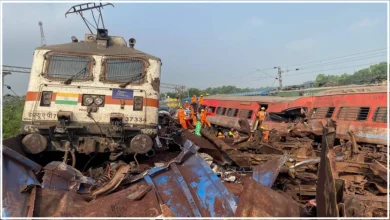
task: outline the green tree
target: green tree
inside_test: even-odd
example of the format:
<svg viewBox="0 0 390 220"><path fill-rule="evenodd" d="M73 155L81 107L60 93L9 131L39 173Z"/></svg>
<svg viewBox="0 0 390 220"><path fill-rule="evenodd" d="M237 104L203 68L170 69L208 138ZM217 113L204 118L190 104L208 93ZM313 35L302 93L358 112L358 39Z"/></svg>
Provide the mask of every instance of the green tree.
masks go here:
<svg viewBox="0 0 390 220"><path fill-rule="evenodd" d="M24 105L24 98L13 98L16 100L12 100L12 102L5 103L4 96L3 98L3 134L2 139L6 138L19 134L21 131L21 124L22 116Z"/></svg>
<svg viewBox="0 0 390 220"><path fill-rule="evenodd" d="M356 72L352 75L345 73L341 75L332 75L318 74L315 81L314 86L318 87L325 86L350 85L348 84L366 84L378 82L381 82L387 79L387 62L383 62L378 64L372 65L368 68L361 69Z"/></svg>
<svg viewBox="0 0 390 220"><path fill-rule="evenodd" d="M198 96L196 97L200 96L200 95L202 91L196 88L190 88L189 91L189 95L192 97L194 95Z"/></svg>

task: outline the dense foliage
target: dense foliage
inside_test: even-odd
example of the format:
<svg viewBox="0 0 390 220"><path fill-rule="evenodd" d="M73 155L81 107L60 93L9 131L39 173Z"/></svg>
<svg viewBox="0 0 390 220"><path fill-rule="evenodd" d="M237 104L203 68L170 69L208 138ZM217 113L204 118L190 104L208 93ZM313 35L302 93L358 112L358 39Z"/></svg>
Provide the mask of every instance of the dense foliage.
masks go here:
<svg viewBox="0 0 390 220"><path fill-rule="evenodd" d="M6 138L19 134L21 131L21 124L22 114L24 106L24 102L25 98L23 97L19 98L13 97L3 97L3 123L2 130L3 134L2 139Z"/></svg>
<svg viewBox="0 0 390 220"><path fill-rule="evenodd" d="M353 74L349 74L345 73L341 75L329 75L321 74L317 75L316 80L314 86L319 87L330 86L334 86L354 84L360 84L379 83L387 79L387 62L383 62L378 64L372 65L368 68L362 69L358 71Z"/></svg>

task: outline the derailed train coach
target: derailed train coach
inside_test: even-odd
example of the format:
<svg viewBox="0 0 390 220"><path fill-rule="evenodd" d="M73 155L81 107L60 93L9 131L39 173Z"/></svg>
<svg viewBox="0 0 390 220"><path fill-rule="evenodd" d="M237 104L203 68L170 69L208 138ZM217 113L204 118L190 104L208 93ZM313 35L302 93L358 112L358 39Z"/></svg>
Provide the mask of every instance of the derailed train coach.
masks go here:
<svg viewBox="0 0 390 220"><path fill-rule="evenodd" d="M97 34L85 34L85 40L79 42L77 38L73 37L71 43L38 47L35 51L31 71L22 120L22 130L25 135L23 143L27 152L36 154L46 150L51 151L66 151L70 145L76 152L88 154L92 152L131 153L145 154L153 148L153 139L157 133L159 96L160 90L160 69L162 64L160 58L148 54L134 49L135 39L131 38L128 47L125 38L114 36L108 36L108 29L97 29Z"/></svg>
<svg viewBox="0 0 390 220"><path fill-rule="evenodd" d="M288 131L292 127L287 123L283 123L291 121L297 122L301 118L305 125L305 129L316 135L321 135L323 124L330 118L337 122L336 138L350 141L353 137L356 142L366 144L387 146L388 131L387 128L387 116L388 112L387 101L387 86L374 86L365 86L346 88L336 88L320 92L313 96L302 97L290 102L289 107L281 112L269 112L270 117L263 124L269 129L274 128L283 133ZM304 109L304 115L300 114L300 109ZM279 116L279 120L275 117Z"/></svg>
<svg viewBox="0 0 390 220"><path fill-rule="evenodd" d="M216 126L228 128L239 128L238 121L243 118L248 120L249 124L253 126L256 119L255 114L262 106L266 109L267 115L263 124L267 130L276 129L281 135L285 135L299 122L305 123L305 130L320 136L322 132L323 125L328 118L331 118L337 122L337 138L340 139L350 140L352 134L356 141L361 143L387 146L387 116L388 112L387 103L387 90L386 86L360 86L360 87L332 89L320 92L314 96L294 97L253 97L221 95L206 97L203 107L207 109L210 113L209 119L212 124Z"/></svg>
<svg viewBox="0 0 390 220"><path fill-rule="evenodd" d="M212 96L206 97L202 107L206 109L208 113L208 119L211 124L222 127L240 129L239 119L247 119L251 127L255 125L256 119L256 114L263 106L266 111L278 112L284 109L288 108L289 102L297 99L293 97L279 97L257 96L243 96L221 95L214 95Z"/></svg>

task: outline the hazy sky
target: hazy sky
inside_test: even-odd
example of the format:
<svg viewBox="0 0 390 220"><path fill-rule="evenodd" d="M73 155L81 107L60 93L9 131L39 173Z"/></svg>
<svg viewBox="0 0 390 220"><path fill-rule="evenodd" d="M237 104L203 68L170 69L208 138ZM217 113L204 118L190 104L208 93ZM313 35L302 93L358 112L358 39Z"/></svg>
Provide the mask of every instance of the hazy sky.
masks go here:
<svg viewBox="0 0 390 220"><path fill-rule="evenodd" d="M267 75L276 76L277 71L269 68L279 65L284 69L302 68L300 70L287 73L283 80L285 85L291 85L314 79L318 73L339 74L346 72L350 73L370 65L357 66L386 60L387 36L387 17L386 4L241 4L122 4L116 3L114 8L110 7L104 8L104 20L110 35L121 36L127 40L132 37L137 39L136 48L150 54L160 57L163 63L162 70L162 82L204 88L212 86L231 85L255 88L270 85L278 85L277 81ZM30 67L34 48L40 45L40 34L38 22L42 20L47 44L57 44L70 42L73 35L82 40L88 30L79 16L72 14L65 18L64 14L73 4L68 3L64 4L20 4L4 3L2 12L3 20L3 64ZM28 75L14 73L5 77L5 84L10 86L19 94L23 94L27 91ZM325 61L321 64L309 62L335 57L342 57L335 60ZM357 59L342 56L369 51L373 52L359 54ZM288 66L293 64L302 64L297 66ZM255 72L257 68L263 70ZM342 69L339 67L351 67ZM299 73L303 74L287 76Z"/></svg>

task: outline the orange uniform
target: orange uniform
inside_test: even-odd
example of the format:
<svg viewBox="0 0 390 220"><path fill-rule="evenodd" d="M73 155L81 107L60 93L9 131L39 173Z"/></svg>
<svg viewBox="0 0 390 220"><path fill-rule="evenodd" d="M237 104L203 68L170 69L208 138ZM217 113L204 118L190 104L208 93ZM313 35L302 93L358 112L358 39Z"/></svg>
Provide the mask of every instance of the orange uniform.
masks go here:
<svg viewBox="0 0 390 220"><path fill-rule="evenodd" d="M187 101L184 105L184 108L189 108L190 106L190 105Z"/></svg>
<svg viewBox="0 0 390 220"><path fill-rule="evenodd" d="M211 125L209 121L207 120L207 116L205 112L204 111L203 109L200 116L201 117L201 121L202 127L205 123L206 124L210 127L211 127Z"/></svg>
<svg viewBox="0 0 390 220"><path fill-rule="evenodd" d="M195 95L191 98L191 103L196 103L197 101L197 99Z"/></svg>
<svg viewBox="0 0 390 220"><path fill-rule="evenodd" d="M204 101L204 97L202 97L204 96L200 97L198 103L199 101L199 105L202 105Z"/></svg>
<svg viewBox="0 0 390 220"><path fill-rule="evenodd" d="M184 129L187 129L187 127L185 119L185 113L183 109L179 109L177 113L178 118L180 123Z"/></svg>
<svg viewBox="0 0 390 220"><path fill-rule="evenodd" d="M256 115L260 121L264 121L266 114L266 112L264 111L259 111Z"/></svg>
<svg viewBox="0 0 390 220"><path fill-rule="evenodd" d="M267 131L263 131L263 138L264 142L268 142L269 132Z"/></svg>
<svg viewBox="0 0 390 220"><path fill-rule="evenodd" d="M195 110L194 112L193 108L191 108L191 116L193 123L192 122L193 126L197 126L196 125L197 120Z"/></svg>
<svg viewBox="0 0 390 220"><path fill-rule="evenodd" d="M267 113L263 110L262 110L258 112L257 111L256 117L257 117L259 121L258 126L259 127L261 126L263 121L264 121L266 114Z"/></svg>

